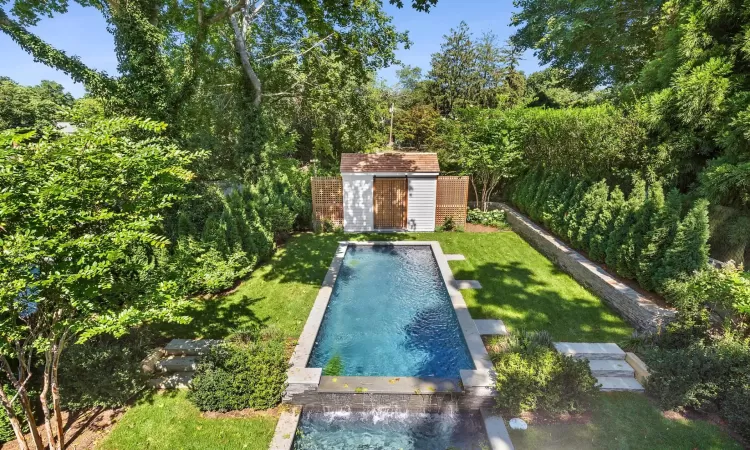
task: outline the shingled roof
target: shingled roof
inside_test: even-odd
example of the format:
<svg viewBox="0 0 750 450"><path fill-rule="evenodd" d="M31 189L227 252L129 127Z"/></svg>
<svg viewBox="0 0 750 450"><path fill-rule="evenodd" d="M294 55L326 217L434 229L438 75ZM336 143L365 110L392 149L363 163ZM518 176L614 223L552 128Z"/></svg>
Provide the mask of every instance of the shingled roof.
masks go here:
<svg viewBox="0 0 750 450"><path fill-rule="evenodd" d="M440 171L437 155L436 153L403 153L389 152L387 153L366 154L358 153L343 153L341 157L340 171L343 173L380 173L384 172L407 173L439 173Z"/></svg>

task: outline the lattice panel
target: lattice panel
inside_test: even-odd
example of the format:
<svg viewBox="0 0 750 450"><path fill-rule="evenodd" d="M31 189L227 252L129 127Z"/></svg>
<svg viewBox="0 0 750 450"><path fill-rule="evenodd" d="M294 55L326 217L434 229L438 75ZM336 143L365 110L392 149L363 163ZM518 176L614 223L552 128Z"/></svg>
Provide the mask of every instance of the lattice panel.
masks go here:
<svg viewBox="0 0 750 450"><path fill-rule="evenodd" d="M343 227L343 187L341 177L312 177L311 180L313 211L314 226L318 226L326 220L330 222L336 227Z"/></svg>
<svg viewBox="0 0 750 450"><path fill-rule="evenodd" d="M448 216L452 218L457 227L465 227L466 223L469 182L469 176L439 176L437 182L436 218L435 223L436 227L441 227Z"/></svg>
<svg viewBox="0 0 750 450"><path fill-rule="evenodd" d="M402 229L406 228L407 216L407 206L408 180L405 178L375 178L374 183L373 197L374 211L374 227L377 229Z"/></svg>

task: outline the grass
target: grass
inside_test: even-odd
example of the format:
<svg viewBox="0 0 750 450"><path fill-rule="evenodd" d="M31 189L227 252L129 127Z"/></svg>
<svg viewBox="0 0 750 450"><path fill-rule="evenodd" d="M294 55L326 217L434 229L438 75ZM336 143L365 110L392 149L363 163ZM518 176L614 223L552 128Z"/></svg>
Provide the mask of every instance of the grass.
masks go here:
<svg viewBox="0 0 750 450"><path fill-rule="evenodd" d="M156 393L148 396L127 411L110 434L96 447L100 450L161 449L168 450L179 449L183 450L226 449L266 450L272 438L277 420L274 416L255 417L251 419L235 418L215 418L209 419L201 417L200 412L186 397L186 392L169 391L165 393Z"/></svg>
<svg viewBox="0 0 750 450"><path fill-rule="evenodd" d="M502 319L510 329L548 330L557 341L617 342L631 335L632 329L600 300L559 269L513 232L496 233L439 233L360 235L327 234L323 235L303 234L293 237L271 262L259 268L231 294L208 300L197 300L188 314L194 318L189 325L167 325L160 328L167 337L224 337L233 329L249 323L272 324L283 330L289 337L296 338L301 331L335 251L339 240L438 240L446 253L462 253L467 260L449 262L457 279L477 279L484 289L463 291L472 317Z"/></svg>
<svg viewBox="0 0 750 450"><path fill-rule="evenodd" d="M521 450L567 449L576 450L599 449L626 449L630 450L651 449L742 449L741 445L715 425L701 420L671 419L665 418L649 399L641 394L627 393L608 393L598 397L591 413L591 423L585 424L530 425L527 431L518 431L510 430L511 439L516 449Z"/></svg>

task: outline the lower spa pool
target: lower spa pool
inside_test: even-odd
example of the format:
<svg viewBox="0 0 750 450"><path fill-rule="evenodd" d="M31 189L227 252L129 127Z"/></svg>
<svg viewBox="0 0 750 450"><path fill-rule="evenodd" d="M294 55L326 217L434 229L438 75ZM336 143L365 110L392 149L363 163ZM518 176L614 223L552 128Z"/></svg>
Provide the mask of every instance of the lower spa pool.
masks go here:
<svg viewBox="0 0 750 450"><path fill-rule="evenodd" d="M474 368L447 290L431 248L427 245L401 246L380 245L372 246L358 246L350 245L347 250L307 367L322 367L325 375L352 376L395 376L459 378L459 370Z"/></svg>
<svg viewBox="0 0 750 450"><path fill-rule="evenodd" d="M416 449L449 449L476 450L489 448L488 442L481 418L478 413L468 412L448 414L373 412L313 412L303 411L294 442L294 448L300 450L335 449L401 449L405 450Z"/></svg>

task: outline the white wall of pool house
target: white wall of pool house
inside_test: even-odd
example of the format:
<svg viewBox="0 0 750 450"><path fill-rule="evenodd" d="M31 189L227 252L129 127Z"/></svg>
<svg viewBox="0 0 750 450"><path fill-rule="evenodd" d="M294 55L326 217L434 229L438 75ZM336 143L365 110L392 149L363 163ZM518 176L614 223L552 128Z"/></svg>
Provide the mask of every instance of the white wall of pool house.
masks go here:
<svg viewBox="0 0 750 450"><path fill-rule="evenodd" d="M407 225L407 230L418 232L431 232L435 230L435 217L437 182L438 173L408 173L398 172L388 173L384 172L372 173L342 173L343 193L343 226L345 232L368 232L375 231L374 222L373 187L375 177L388 178L408 178Z"/></svg>

